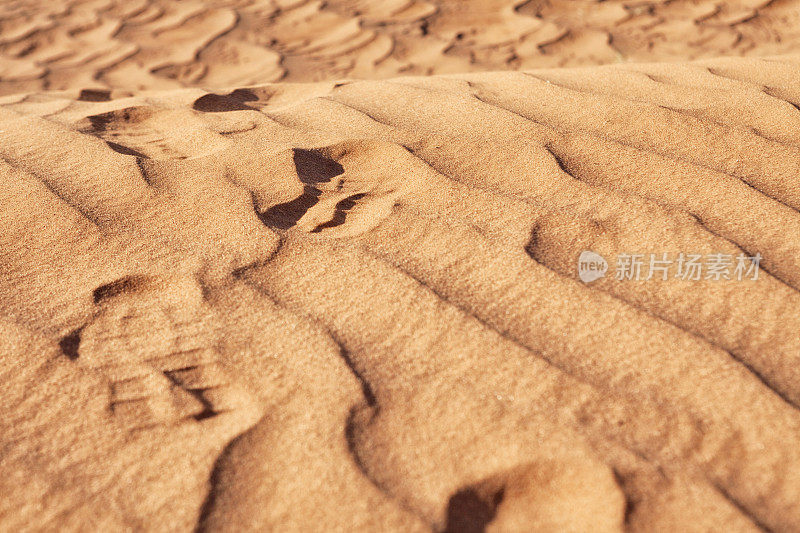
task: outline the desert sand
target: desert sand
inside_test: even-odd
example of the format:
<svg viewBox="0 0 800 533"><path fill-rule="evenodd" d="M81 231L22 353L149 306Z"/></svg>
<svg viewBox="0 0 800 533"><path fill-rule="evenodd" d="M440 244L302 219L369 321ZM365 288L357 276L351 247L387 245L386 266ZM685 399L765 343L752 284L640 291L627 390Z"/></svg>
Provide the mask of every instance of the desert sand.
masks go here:
<svg viewBox="0 0 800 533"><path fill-rule="evenodd" d="M0 5L0 531L367 531L505 532L800 531L800 1L369 1L19 1ZM745 256L753 276L630 279L614 274L616 259L628 254ZM588 282L580 277L578 258L587 249L609 260L607 276Z"/></svg>

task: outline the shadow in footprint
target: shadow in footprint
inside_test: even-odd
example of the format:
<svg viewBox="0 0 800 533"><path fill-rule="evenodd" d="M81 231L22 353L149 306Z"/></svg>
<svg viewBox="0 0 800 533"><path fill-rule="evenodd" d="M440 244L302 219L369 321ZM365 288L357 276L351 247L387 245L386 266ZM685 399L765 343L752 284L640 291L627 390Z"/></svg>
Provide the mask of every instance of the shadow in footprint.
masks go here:
<svg viewBox="0 0 800 533"><path fill-rule="evenodd" d="M198 98L193 104L193 109L204 112L225 112L241 110L256 110L255 108L245 104L244 102L257 101L258 97L251 91L247 89L237 89L229 94L225 95L210 93Z"/></svg>
<svg viewBox="0 0 800 533"><path fill-rule="evenodd" d="M504 498L504 490L502 487L490 494L485 495L473 488L466 488L458 491L451 497L448 503L445 533L483 533L488 525L495 517L498 507Z"/></svg>
<svg viewBox="0 0 800 533"><path fill-rule="evenodd" d="M81 340L81 334L83 329L83 325L68 334L59 341L59 346L62 352L70 359L74 361L78 359L79 355L79 348Z"/></svg>
<svg viewBox="0 0 800 533"><path fill-rule="evenodd" d="M336 161L313 150L293 149L293 161L297 175L300 181L305 184L303 193L293 200L272 206L263 213L259 213L259 217L265 225L279 229L287 229L295 225L307 211L317 204L322 193L314 185L331 181L335 177L344 173L344 168ZM345 199L340 204L349 200Z"/></svg>
<svg viewBox="0 0 800 533"><path fill-rule="evenodd" d="M84 89L80 91L78 98L79 101L97 102L103 102L111 100L110 94L111 94L109 90L93 89Z"/></svg>
<svg viewBox="0 0 800 533"><path fill-rule="evenodd" d="M113 150L118 153L125 155L131 155L137 157L143 158L147 158L149 157L140 152L131 148L110 141L106 141L106 144Z"/></svg>
<svg viewBox="0 0 800 533"><path fill-rule="evenodd" d="M106 131L107 127L111 123L111 119L113 115L109 113L105 113L103 114L95 115L87 117L91 125L94 132L101 132Z"/></svg>
<svg viewBox="0 0 800 533"><path fill-rule="evenodd" d="M148 276L128 276L100 286L93 291L93 299L96 304L108 299L127 293L131 293L143 290L148 286Z"/></svg>
<svg viewBox="0 0 800 533"><path fill-rule="evenodd" d="M279 229L287 229L295 225L309 209L318 203L321 192L308 185L304 187L304 192L297 198L288 202L278 204L259 214L259 218L267 226Z"/></svg>
<svg viewBox="0 0 800 533"><path fill-rule="evenodd" d="M299 149L293 149L293 162L299 178L303 183L311 185L318 183L328 182L335 177L345 172L344 169L340 163L313 150Z"/></svg>
<svg viewBox="0 0 800 533"><path fill-rule="evenodd" d="M145 106L134 106L89 116L86 118L91 126L91 133L99 133L111 129L116 129L122 126L126 126L143 122L152 117L155 113L152 108Z"/></svg>
<svg viewBox="0 0 800 533"><path fill-rule="evenodd" d="M357 201L366 196L366 193L359 193L350 196L338 202L335 208L335 213L331 220L319 225L312 230L311 233L318 233L325 229L336 227L344 224L347 216L347 212L355 206Z"/></svg>

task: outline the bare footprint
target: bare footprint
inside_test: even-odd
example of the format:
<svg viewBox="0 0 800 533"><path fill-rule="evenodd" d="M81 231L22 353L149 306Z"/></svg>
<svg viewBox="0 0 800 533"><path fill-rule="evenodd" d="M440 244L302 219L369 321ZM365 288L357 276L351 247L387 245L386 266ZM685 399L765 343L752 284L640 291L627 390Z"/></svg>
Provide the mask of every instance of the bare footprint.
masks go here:
<svg viewBox="0 0 800 533"><path fill-rule="evenodd" d="M220 425L236 434L250 427L260 415L256 401L248 392L233 381L219 363L215 343L213 316L205 309L200 287L190 278L170 279L147 277L127 277L97 288L94 293L97 310L94 319L79 332L65 339L61 346L74 347L72 357L80 364L96 369L108 379L110 390L110 409L120 424L130 429L140 429L158 426L172 426L202 422Z"/></svg>

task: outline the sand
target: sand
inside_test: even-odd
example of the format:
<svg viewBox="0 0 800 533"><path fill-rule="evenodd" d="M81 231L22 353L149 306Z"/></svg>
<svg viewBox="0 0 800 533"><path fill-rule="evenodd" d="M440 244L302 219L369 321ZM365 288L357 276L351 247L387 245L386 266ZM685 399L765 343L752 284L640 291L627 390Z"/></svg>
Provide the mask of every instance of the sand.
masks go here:
<svg viewBox="0 0 800 533"><path fill-rule="evenodd" d="M470 1L184 2L13 2L0 5L0 477L0 531L367 531L506 532L799 531L800 525L800 54L800 1ZM620 257L722 256L733 261L728 277L670 275L624 279ZM586 282L577 262L588 250L608 261L607 275ZM735 275L739 256L749 272Z"/></svg>

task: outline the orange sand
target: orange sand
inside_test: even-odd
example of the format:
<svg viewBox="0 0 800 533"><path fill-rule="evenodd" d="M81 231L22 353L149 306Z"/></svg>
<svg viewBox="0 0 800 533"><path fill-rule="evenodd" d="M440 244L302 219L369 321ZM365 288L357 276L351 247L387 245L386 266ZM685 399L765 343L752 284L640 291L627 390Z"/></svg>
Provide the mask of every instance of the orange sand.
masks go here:
<svg viewBox="0 0 800 533"><path fill-rule="evenodd" d="M73 3L14 1L0 5L0 385L0 531L388 531L505 532L800 531L800 55L800 1L467 1L189 2L99 0ZM577 259L587 249L613 261L620 253L761 255L758 280L618 280L612 273L590 284L579 280Z"/></svg>

